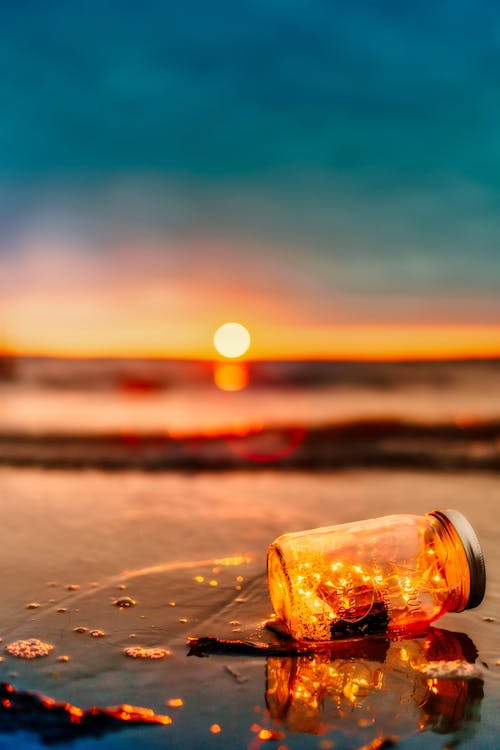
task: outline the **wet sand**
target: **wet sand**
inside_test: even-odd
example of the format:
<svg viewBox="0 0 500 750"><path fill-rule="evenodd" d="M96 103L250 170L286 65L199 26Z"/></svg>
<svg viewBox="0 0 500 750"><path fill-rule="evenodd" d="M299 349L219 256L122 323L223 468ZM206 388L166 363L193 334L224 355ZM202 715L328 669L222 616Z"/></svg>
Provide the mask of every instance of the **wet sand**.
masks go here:
<svg viewBox="0 0 500 750"><path fill-rule="evenodd" d="M12 683L16 690L40 693L82 709L130 704L169 716L173 723L154 725L123 720L63 728L64 721L21 695L17 712L4 705L0 712L0 747L44 747L50 739L60 746L92 747L253 748L270 746L291 748L359 748L380 737L391 738L402 748L458 746L495 749L499 730L500 675L500 598L498 480L494 474L357 470L323 473L259 471L146 474L138 472L52 471L1 468L2 516L0 554L2 581L0 628L1 645L35 637L54 646L48 656L25 661L2 650L0 682ZM274 639L261 625L270 613L264 570L267 545L282 532L397 512L419 513L438 508L454 507L465 513L478 532L486 557L488 580L485 602L478 609L441 618L427 638L399 643L376 639L342 645L333 654L295 657L221 650L207 657L188 656L187 637L208 635L265 644ZM168 650L163 659L132 658L123 652L132 646ZM448 672L437 678L426 671L435 659L448 663ZM324 687L305 702L297 698L316 684ZM136 604L117 606L122 597L130 597ZM182 705L165 705L173 699L182 699Z"/></svg>

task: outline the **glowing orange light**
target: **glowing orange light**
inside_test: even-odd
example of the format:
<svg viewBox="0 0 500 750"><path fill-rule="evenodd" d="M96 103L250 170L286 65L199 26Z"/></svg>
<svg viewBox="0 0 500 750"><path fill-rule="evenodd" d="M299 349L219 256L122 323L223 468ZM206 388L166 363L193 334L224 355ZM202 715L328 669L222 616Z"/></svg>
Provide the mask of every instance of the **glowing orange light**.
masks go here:
<svg viewBox="0 0 500 750"><path fill-rule="evenodd" d="M82 719L88 720L89 726L93 724L95 718L100 726L101 719L112 718L126 722L153 723L167 725L172 723L170 716L155 714L152 708L138 707L127 704L111 707L98 707L94 706L86 710L67 702L58 702L51 698L37 693L18 691L11 685L4 683L1 692L11 694L12 701L7 698L0 698L0 705L6 708L19 707L19 700L22 706L28 705L33 710L37 710L41 706L49 710L53 710L66 717L72 724L80 724Z"/></svg>
<svg viewBox="0 0 500 750"><path fill-rule="evenodd" d="M234 322L227 322L219 327L215 332L213 339L214 346L218 353L223 356L229 358L236 358L245 354L248 350L250 346L250 335L248 330L242 324Z"/></svg>
<svg viewBox="0 0 500 750"><path fill-rule="evenodd" d="M272 738L273 734L270 730L266 729L261 729L258 735L259 739L264 740L268 740Z"/></svg>
<svg viewBox="0 0 500 750"><path fill-rule="evenodd" d="M170 698L166 703L169 707L173 707L176 708L181 707L185 704L184 703L182 698Z"/></svg>
<svg viewBox="0 0 500 750"><path fill-rule="evenodd" d="M169 725L173 723L173 720L167 715L157 715L156 718L156 722L165 725Z"/></svg>
<svg viewBox="0 0 500 750"><path fill-rule="evenodd" d="M210 732L214 734L219 734L222 730L221 726L219 724L215 723L210 726Z"/></svg>
<svg viewBox="0 0 500 750"><path fill-rule="evenodd" d="M249 555L238 555L236 556L231 556L223 558L217 558L213 561L217 564L215 565L224 566L237 566L246 563L251 563L253 558Z"/></svg>
<svg viewBox="0 0 500 750"><path fill-rule="evenodd" d="M216 386L223 391L238 391L244 389L248 383L248 370L244 365L237 363L217 363L214 367L213 375Z"/></svg>

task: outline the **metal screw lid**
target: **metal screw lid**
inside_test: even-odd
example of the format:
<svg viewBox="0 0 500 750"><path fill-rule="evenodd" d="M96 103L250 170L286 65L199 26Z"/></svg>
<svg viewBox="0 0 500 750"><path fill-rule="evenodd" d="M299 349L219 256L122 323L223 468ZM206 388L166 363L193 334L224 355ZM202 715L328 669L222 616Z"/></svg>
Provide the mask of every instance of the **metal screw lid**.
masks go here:
<svg viewBox="0 0 500 750"><path fill-rule="evenodd" d="M486 576L484 556L477 536L472 526L462 513L456 510L448 509L443 511L439 510L432 511L429 515L433 515L439 520L445 520L453 526L463 545L469 567L470 581L470 588L468 600L465 609L469 609L477 607L482 601L485 593L486 583Z"/></svg>

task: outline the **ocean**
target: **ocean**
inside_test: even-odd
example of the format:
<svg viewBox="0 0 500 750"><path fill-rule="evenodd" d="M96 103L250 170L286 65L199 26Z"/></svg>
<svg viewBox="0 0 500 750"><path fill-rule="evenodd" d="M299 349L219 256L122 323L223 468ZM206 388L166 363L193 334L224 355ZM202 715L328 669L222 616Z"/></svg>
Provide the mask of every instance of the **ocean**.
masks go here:
<svg viewBox="0 0 500 750"><path fill-rule="evenodd" d="M150 360L62 360L46 358L20 358L0 385L0 462L54 466L103 466L119 468L245 468L265 464L280 468L325 468L368 465L499 470L500 463L500 362L492 361L380 363L342 362L251 362L238 366L246 368L247 386L237 391L223 391L213 382L217 363Z"/></svg>

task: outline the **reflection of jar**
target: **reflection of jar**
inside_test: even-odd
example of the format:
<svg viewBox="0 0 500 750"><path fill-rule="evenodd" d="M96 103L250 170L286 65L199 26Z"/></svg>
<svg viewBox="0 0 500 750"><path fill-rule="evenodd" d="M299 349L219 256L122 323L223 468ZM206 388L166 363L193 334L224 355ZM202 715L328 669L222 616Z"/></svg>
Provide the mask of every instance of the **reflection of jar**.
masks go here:
<svg viewBox="0 0 500 750"><path fill-rule="evenodd" d="M286 730L316 734L342 728L342 721L351 732L354 720L361 728L377 724L379 731L400 733L426 729L436 732L472 731L479 720L478 708L483 696L483 682L477 676L470 679L446 676L446 662L466 664L475 660L477 652L469 638L461 634L430 628L425 637L391 641L380 638L343 640L329 649L319 650L310 655L294 657L275 657L267 659L266 676L266 703L272 719L282 724ZM443 677L428 677L427 669L437 664L442 668Z"/></svg>
<svg viewBox="0 0 500 750"><path fill-rule="evenodd" d="M379 633L387 629L397 632L421 632L430 623L447 612L457 612L480 605L485 592L485 571L483 555L475 532L462 514L453 510L430 512L424 516L396 515L307 531L282 535L270 546L268 554L268 578L271 600L277 617L295 639L329 640L341 637Z"/></svg>

